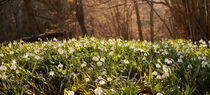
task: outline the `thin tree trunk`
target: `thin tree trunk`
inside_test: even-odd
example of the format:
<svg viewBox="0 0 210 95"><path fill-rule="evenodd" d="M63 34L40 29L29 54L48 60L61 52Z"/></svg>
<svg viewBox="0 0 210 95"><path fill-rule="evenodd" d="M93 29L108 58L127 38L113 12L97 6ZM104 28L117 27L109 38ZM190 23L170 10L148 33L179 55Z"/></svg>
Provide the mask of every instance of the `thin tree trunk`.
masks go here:
<svg viewBox="0 0 210 95"><path fill-rule="evenodd" d="M82 0L76 0L77 3L76 8L76 16L78 21L83 34L82 33L83 38L85 35L88 35L87 30L85 26L84 13L83 7Z"/></svg>
<svg viewBox="0 0 210 95"><path fill-rule="evenodd" d="M34 11L32 7L32 3L31 0L24 0L25 7L28 15L28 19L31 25L31 29L32 27L31 31L33 31L35 35L33 36L40 34L41 32L41 30L35 17L35 15Z"/></svg>
<svg viewBox="0 0 210 95"><path fill-rule="evenodd" d="M141 18L140 17L138 5L136 0L133 0L136 13L137 23L138 25L139 37L142 42L143 40L142 30L141 25L142 27L141 22Z"/></svg>
<svg viewBox="0 0 210 95"><path fill-rule="evenodd" d="M153 14L154 16L153 9L153 5L154 7L153 2L153 0L151 0L151 4L150 17L150 31L151 41L154 42L154 27ZM148 1L148 3L149 3L149 2Z"/></svg>

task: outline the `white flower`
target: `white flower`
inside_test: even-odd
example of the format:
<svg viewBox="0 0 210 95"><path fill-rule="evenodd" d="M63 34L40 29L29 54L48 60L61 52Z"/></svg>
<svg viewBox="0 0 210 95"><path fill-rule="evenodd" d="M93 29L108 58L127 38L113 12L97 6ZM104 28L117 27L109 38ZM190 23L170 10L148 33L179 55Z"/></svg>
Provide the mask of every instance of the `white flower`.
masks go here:
<svg viewBox="0 0 210 95"><path fill-rule="evenodd" d="M86 63L84 63L80 66L82 67L86 67Z"/></svg>
<svg viewBox="0 0 210 95"><path fill-rule="evenodd" d="M1 52L0 55L0 57L3 57L4 56Z"/></svg>
<svg viewBox="0 0 210 95"><path fill-rule="evenodd" d="M3 71L7 69L5 65L4 67L3 63L0 68L0 71Z"/></svg>
<svg viewBox="0 0 210 95"><path fill-rule="evenodd" d="M159 92L155 95L163 95L163 94Z"/></svg>
<svg viewBox="0 0 210 95"><path fill-rule="evenodd" d="M193 67L190 63L188 66L189 69L192 69Z"/></svg>
<svg viewBox="0 0 210 95"><path fill-rule="evenodd" d="M204 59L200 56L198 56L198 58L199 60Z"/></svg>
<svg viewBox="0 0 210 95"><path fill-rule="evenodd" d="M182 59L178 59L178 62L182 63L184 61Z"/></svg>
<svg viewBox="0 0 210 95"><path fill-rule="evenodd" d="M63 68L63 65L61 63L57 66L60 68Z"/></svg>
<svg viewBox="0 0 210 95"><path fill-rule="evenodd" d="M99 81L100 86L101 85L104 85L106 82L103 80Z"/></svg>
<svg viewBox="0 0 210 95"><path fill-rule="evenodd" d="M113 94L117 92L112 88L113 89L109 89L111 90Z"/></svg>
<svg viewBox="0 0 210 95"><path fill-rule="evenodd" d="M12 63L15 64L16 64L16 60L13 60Z"/></svg>
<svg viewBox="0 0 210 95"><path fill-rule="evenodd" d="M98 78L99 80L103 79L102 76L99 76Z"/></svg>
<svg viewBox="0 0 210 95"><path fill-rule="evenodd" d="M158 74L156 78L158 79L160 79L163 78L159 75Z"/></svg>
<svg viewBox="0 0 210 95"><path fill-rule="evenodd" d="M161 65L160 64L156 64L157 69L158 68L161 68Z"/></svg>
<svg viewBox="0 0 210 95"><path fill-rule="evenodd" d="M167 64L171 64L173 62L171 60L167 59L165 59L165 61Z"/></svg>
<svg viewBox="0 0 210 95"><path fill-rule="evenodd" d="M169 70L168 66L164 65L163 66L163 70L164 72L168 72Z"/></svg>
<svg viewBox="0 0 210 95"><path fill-rule="evenodd" d="M205 55L203 58L203 60L206 60L207 59Z"/></svg>
<svg viewBox="0 0 210 95"><path fill-rule="evenodd" d="M19 70L16 70L16 74L19 74Z"/></svg>
<svg viewBox="0 0 210 95"><path fill-rule="evenodd" d="M124 60L125 65L126 64L129 64L129 61L128 60Z"/></svg>
<svg viewBox="0 0 210 95"><path fill-rule="evenodd" d="M103 91L101 88L102 87L97 87L94 91L96 95L102 95Z"/></svg>
<svg viewBox="0 0 210 95"><path fill-rule="evenodd" d="M58 51L61 56L64 52L65 51L59 48Z"/></svg>
<svg viewBox="0 0 210 95"><path fill-rule="evenodd" d="M102 62L97 62L97 66L102 66Z"/></svg>
<svg viewBox="0 0 210 95"><path fill-rule="evenodd" d="M107 78L107 81L112 81L112 78L108 77L110 78Z"/></svg>
<svg viewBox="0 0 210 95"><path fill-rule="evenodd" d="M208 66L208 62L202 61L201 65L202 63L202 68L206 68L204 67Z"/></svg>
<svg viewBox="0 0 210 95"><path fill-rule="evenodd" d="M155 71L154 70L153 75L157 76L155 75L158 75L158 73L159 72Z"/></svg>
<svg viewBox="0 0 210 95"><path fill-rule="evenodd" d="M39 60L41 57L37 55L35 57L36 60Z"/></svg>
<svg viewBox="0 0 210 95"><path fill-rule="evenodd" d="M169 73L167 72L163 74L162 77L163 78L169 77Z"/></svg>
<svg viewBox="0 0 210 95"><path fill-rule="evenodd" d="M75 95L74 91L67 91L67 95Z"/></svg>
<svg viewBox="0 0 210 95"><path fill-rule="evenodd" d="M14 52L12 51L10 51L10 55L14 54Z"/></svg>
<svg viewBox="0 0 210 95"><path fill-rule="evenodd" d="M105 62L105 59L104 58L100 58L100 61Z"/></svg>
<svg viewBox="0 0 210 95"><path fill-rule="evenodd" d="M7 78L6 74L4 72L1 76L0 74L0 78L5 79Z"/></svg>
<svg viewBox="0 0 210 95"><path fill-rule="evenodd" d="M87 83L88 82L91 80L88 78L85 79Z"/></svg>
<svg viewBox="0 0 210 95"><path fill-rule="evenodd" d="M99 58L95 56L93 57L93 61L99 61Z"/></svg>
<svg viewBox="0 0 210 95"><path fill-rule="evenodd" d="M54 74L54 71L50 71L49 74L51 76L55 75Z"/></svg>
<svg viewBox="0 0 210 95"><path fill-rule="evenodd" d="M111 56L114 54L112 50L109 54Z"/></svg>
<svg viewBox="0 0 210 95"><path fill-rule="evenodd" d="M14 64L11 65L13 66L9 67L14 70L16 69L16 65Z"/></svg>
<svg viewBox="0 0 210 95"><path fill-rule="evenodd" d="M102 74L105 75L106 73L106 71L103 71Z"/></svg>

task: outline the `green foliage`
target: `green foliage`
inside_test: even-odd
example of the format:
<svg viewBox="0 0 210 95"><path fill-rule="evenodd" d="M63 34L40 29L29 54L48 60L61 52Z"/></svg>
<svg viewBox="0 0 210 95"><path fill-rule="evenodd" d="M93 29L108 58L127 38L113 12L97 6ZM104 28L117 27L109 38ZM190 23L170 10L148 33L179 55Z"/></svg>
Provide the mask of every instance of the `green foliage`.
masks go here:
<svg viewBox="0 0 210 95"><path fill-rule="evenodd" d="M210 83L210 50L203 43L200 48L192 44L192 41L180 40L171 40L152 43L145 41L141 42L137 41L123 41L119 39L101 40L94 38L80 38L80 40L73 39L69 40L57 41L56 39L44 42L43 41L32 43L16 42L10 43L6 46L2 45L0 48L0 94L6 95L11 94L23 95L27 94L60 95L86 94L90 95L104 93L111 95L113 94L118 95L126 95L149 94L179 95L202 94L209 93Z"/></svg>

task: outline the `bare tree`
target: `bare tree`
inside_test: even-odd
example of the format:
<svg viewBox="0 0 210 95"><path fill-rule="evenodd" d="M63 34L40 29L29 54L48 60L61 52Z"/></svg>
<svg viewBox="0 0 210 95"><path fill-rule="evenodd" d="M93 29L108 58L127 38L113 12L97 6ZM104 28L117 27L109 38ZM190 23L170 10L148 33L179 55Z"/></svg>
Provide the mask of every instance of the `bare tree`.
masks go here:
<svg viewBox="0 0 210 95"><path fill-rule="evenodd" d="M141 18L140 17L138 4L136 0L133 0L134 5L136 14L137 21L138 27L139 37L142 42L143 40L143 36L141 26L142 28L141 22Z"/></svg>
<svg viewBox="0 0 210 95"><path fill-rule="evenodd" d="M83 38L85 35L88 35L87 30L85 24L84 15L83 4L82 0L76 0L76 16L78 21L83 34L82 33Z"/></svg>

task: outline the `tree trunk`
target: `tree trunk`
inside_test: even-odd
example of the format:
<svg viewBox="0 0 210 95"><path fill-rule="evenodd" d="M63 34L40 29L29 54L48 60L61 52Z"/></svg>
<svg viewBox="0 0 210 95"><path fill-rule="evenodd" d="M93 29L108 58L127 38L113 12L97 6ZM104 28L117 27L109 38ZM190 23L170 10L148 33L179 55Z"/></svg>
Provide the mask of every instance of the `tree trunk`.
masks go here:
<svg viewBox="0 0 210 95"><path fill-rule="evenodd" d="M40 28L37 21L35 17L35 15L34 11L32 7L32 3L31 0L24 0L25 7L28 15L28 19L31 25L29 26L31 26L31 30L35 35L33 36L40 34L41 32Z"/></svg>
<svg viewBox="0 0 210 95"><path fill-rule="evenodd" d="M140 17L138 5L136 0L133 0L136 13L137 23L138 25L139 37L142 42L143 40L142 30L141 25L142 27L141 22L141 18Z"/></svg>
<svg viewBox="0 0 210 95"><path fill-rule="evenodd" d="M76 4L77 2L76 7L76 16L78 21L83 34L82 33L83 38L85 35L88 35L87 30L85 26L84 14L83 7L82 0L76 0Z"/></svg>
<svg viewBox="0 0 210 95"><path fill-rule="evenodd" d="M153 12L153 8L154 4L153 6L153 0L151 0L151 5L150 18L150 30L151 42L154 42L154 26L153 17L154 13ZM148 1L148 3L149 3L149 2Z"/></svg>

